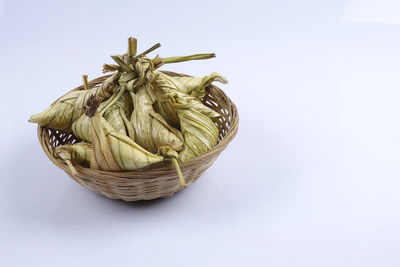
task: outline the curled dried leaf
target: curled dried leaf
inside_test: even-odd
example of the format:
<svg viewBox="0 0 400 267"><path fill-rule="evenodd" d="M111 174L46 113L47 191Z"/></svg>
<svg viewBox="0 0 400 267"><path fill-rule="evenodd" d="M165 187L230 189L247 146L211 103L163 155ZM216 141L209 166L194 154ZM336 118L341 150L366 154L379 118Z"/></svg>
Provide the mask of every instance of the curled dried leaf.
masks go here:
<svg viewBox="0 0 400 267"><path fill-rule="evenodd" d="M135 131L135 140L137 143L153 153L157 152L158 148L161 146L168 146L177 151L181 150L183 145L183 138L181 133L176 129L170 126L161 115L155 112L152 105L153 104L146 88L143 86L139 88L137 93L134 98L134 104L135 108L132 113L131 122Z"/></svg>
<svg viewBox="0 0 400 267"><path fill-rule="evenodd" d="M93 157L96 164L95 164L98 169L108 171L124 171L133 170L146 167L154 163L160 162L164 159L162 157L151 153L140 146L127 136L121 133L116 131L100 116L99 112L96 111L92 117L90 117L90 129L93 146ZM89 106L89 110L94 109ZM96 105L95 101L92 105Z"/></svg>
<svg viewBox="0 0 400 267"><path fill-rule="evenodd" d="M176 109L180 120L182 133L184 137L184 148L179 154L179 161L183 162L200 155L214 147L218 142L218 136L219 134L218 129L212 121L212 120L207 117L195 109L194 110L193 102L189 99L182 98L177 94L171 94L170 97L171 103Z"/></svg>
<svg viewBox="0 0 400 267"><path fill-rule="evenodd" d="M71 131L71 125L73 117L75 103L77 98L80 94L80 91L73 91L68 93L61 98L55 103L43 111L30 117L29 122L36 123L42 126L62 131L68 133Z"/></svg>

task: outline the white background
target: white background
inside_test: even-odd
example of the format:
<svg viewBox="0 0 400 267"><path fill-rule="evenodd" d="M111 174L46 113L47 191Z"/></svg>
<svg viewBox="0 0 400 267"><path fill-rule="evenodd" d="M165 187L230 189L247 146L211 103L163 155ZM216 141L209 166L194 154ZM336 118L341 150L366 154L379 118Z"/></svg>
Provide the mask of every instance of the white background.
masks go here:
<svg viewBox="0 0 400 267"><path fill-rule="evenodd" d="M306 1L78 1L4 1L0 3L1 147L0 212L0 266L320 266L400 266L400 17L399 1L370 0ZM240 115L239 133L216 162L198 181L182 192L168 199L141 203L126 203L105 198L80 186L50 162L40 147L36 135L36 125L26 122L31 114L39 112L61 95L80 84L82 73L94 78L101 75L102 63L112 63L109 55L126 51L126 39L130 36L138 37L140 52L158 42L163 45L157 52L162 56L215 52L218 58L201 62L183 63L163 68L200 76L217 71L229 78L230 84L221 86L237 105Z"/></svg>

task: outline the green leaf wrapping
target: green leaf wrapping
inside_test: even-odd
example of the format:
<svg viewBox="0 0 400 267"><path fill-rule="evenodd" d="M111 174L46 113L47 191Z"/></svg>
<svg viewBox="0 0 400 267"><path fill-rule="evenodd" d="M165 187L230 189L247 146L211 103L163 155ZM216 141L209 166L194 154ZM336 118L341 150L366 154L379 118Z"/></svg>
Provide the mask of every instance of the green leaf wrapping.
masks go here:
<svg viewBox="0 0 400 267"><path fill-rule="evenodd" d="M58 156L65 161L69 160L75 162L76 162L83 166L88 167L90 166L91 161L92 157L93 147L91 143L81 142L73 144L68 144L56 147L55 150Z"/></svg>
<svg viewBox="0 0 400 267"><path fill-rule="evenodd" d="M48 108L41 112L30 117L29 122L36 123L42 126L62 131L67 133L71 132L71 127L76 100L80 94L80 91L73 91L68 93L53 104Z"/></svg>
<svg viewBox="0 0 400 267"><path fill-rule="evenodd" d="M176 151L182 150L183 144L183 138L181 133L176 129L170 126L161 115L155 112L153 108L151 99L144 85L138 89L137 93L134 97L134 109L131 118L131 122L135 131L135 141L140 145L151 152L156 153L159 147L163 146L167 146Z"/></svg>
<svg viewBox="0 0 400 267"><path fill-rule="evenodd" d="M189 99L181 98L177 93L170 96L172 105L176 108L180 121L182 133L184 137L184 148L179 154L179 161L184 162L199 155L200 155L214 147L218 142L218 136L219 134L218 129L212 121L212 120L207 117L195 109L194 110L193 101Z"/></svg>
<svg viewBox="0 0 400 267"><path fill-rule="evenodd" d="M76 120L84 114L84 110L83 109L89 97L94 96L98 97L99 98L103 101L109 98L110 97L118 90L117 81L120 76L120 73L116 73L106 79L100 86L92 88L88 90L84 90L80 91L81 93L77 99L75 105L73 118L74 122Z"/></svg>
<svg viewBox="0 0 400 267"><path fill-rule="evenodd" d="M224 84L228 83L227 79L221 75L215 72L207 76L201 77L173 77L167 74L160 72L155 72L166 81L168 85L174 88L178 91L195 97L199 99L203 98L205 95L205 88L211 85L212 82L217 81Z"/></svg>
<svg viewBox="0 0 400 267"><path fill-rule="evenodd" d="M163 157L151 153L140 146L127 136L114 130L97 111L90 119L90 126L93 143L93 157L98 169L108 171L125 171L134 170L146 167L154 163L163 161Z"/></svg>
<svg viewBox="0 0 400 267"><path fill-rule="evenodd" d="M130 95L129 92L125 92L118 100L117 102L104 111L103 116L105 119L113 128L115 130L125 134L127 133L127 131L125 123L123 116L130 116L132 112L132 100Z"/></svg>
<svg viewBox="0 0 400 267"><path fill-rule="evenodd" d="M111 76L100 86L87 90L81 90L69 92L48 108L40 113L33 115L29 120L29 122L37 123L42 126L62 131L67 133L71 132L72 123L82 115L84 104L90 96L94 95L103 99L103 100L111 96L117 88L115 86L115 80L120 77L118 73Z"/></svg>
<svg viewBox="0 0 400 267"><path fill-rule="evenodd" d="M132 101L128 91L123 92L121 89L118 93L108 99L108 100L101 103L98 109L100 113L105 119L115 130L125 134L127 133L127 127L123 117L132 112ZM72 131L74 135L81 139L86 141L91 142L90 123L89 118L83 114L72 124Z"/></svg>
<svg viewBox="0 0 400 267"><path fill-rule="evenodd" d="M186 94L180 91L180 89L175 86L164 79L166 76L161 75L156 77L153 83L153 88L152 92L156 100L154 109L163 116L169 124L176 128L180 128L180 120L177 113L176 109L171 105L169 97L170 94L177 94L180 98L184 98L192 103L194 109L203 114L214 121L222 116L210 108L206 106L197 98ZM173 80L175 85L180 82L177 80Z"/></svg>

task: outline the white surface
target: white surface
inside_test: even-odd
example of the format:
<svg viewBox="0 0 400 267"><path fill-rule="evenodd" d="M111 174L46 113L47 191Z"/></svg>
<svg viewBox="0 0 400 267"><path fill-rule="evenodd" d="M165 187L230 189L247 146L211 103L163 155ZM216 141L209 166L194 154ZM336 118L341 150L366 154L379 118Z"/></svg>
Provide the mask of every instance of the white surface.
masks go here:
<svg viewBox="0 0 400 267"><path fill-rule="evenodd" d="M0 49L2 146L0 190L0 266L308 266L400 266L400 193L400 36L400 6L397 1L233 1L206 2L168 1L158 3L151 1L64 2L2 1L0 5ZM168 199L143 203L126 203L107 199L91 192L77 184L48 160L38 144L35 125L26 122L30 115L42 110L60 95L81 83L81 74L88 74L92 78L100 75L102 63L111 62L109 55L126 51L126 38L132 35L138 37L140 51L160 41L163 46L157 51L163 56L183 55L193 53L216 52L217 59L174 65L168 69L198 75L217 71L229 78L230 84L222 87L237 104L240 114L240 126L238 135L204 176L184 191Z"/></svg>

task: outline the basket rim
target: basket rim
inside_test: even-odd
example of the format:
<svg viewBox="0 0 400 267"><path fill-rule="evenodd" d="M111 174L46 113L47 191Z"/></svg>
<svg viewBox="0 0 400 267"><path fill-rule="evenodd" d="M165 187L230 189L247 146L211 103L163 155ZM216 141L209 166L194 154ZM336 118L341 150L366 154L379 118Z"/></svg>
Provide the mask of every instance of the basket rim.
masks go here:
<svg viewBox="0 0 400 267"><path fill-rule="evenodd" d="M239 114L236 106L232 100L226 95L224 91L215 85L211 85L209 90L216 90L223 95L226 100L225 102L229 104L230 110L229 114L235 113L231 127L217 144L217 145L208 151L198 156L180 164L181 169L191 167L201 161L223 151L230 142L237 134L239 122ZM112 177L112 179L130 180L131 179L144 180L149 181L149 178L129 177L117 177L114 175L123 174L126 176L138 174L138 175L149 174L155 175L157 174L176 173L175 167L169 166L147 169L134 170L130 171L116 172L98 170L81 166L80 164L73 165L78 173L79 174L93 176L93 173ZM70 171L66 163L60 159L55 157L48 149L44 142L44 138L48 139L47 130L56 130L38 125L37 132L39 142L46 154L53 163L64 170L70 175ZM112 74L104 75L89 81L89 85L98 84L101 80L111 76ZM163 71L161 72L178 76L192 77L190 75L178 73L170 71ZM84 86L79 86L67 92L68 93L74 91L82 90ZM64 96L65 94L52 102L55 103L60 98Z"/></svg>

